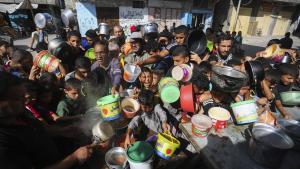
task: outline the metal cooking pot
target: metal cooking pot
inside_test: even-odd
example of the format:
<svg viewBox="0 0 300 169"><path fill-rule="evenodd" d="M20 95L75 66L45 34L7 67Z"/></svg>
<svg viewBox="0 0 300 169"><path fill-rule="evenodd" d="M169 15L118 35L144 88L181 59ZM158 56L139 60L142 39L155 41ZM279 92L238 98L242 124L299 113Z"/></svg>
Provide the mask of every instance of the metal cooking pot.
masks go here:
<svg viewBox="0 0 300 169"><path fill-rule="evenodd" d="M286 105L295 106L300 105L300 91L286 91L288 92L284 92L280 93L282 104Z"/></svg>
<svg viewBox="0 0 300 169"><path fill-rule="evenodd" d="M284 133L281 129L278 129L266 124L262 123L256 123L253 128L252 131L252 138L250 139L249 146L249 153L252 159L258 163L265 166L274 168L275 167L280 166L281 161L283 156L286 151L286 150L291 149L294 145L294 144L290 137Z"/></svg>
<svg viewBox="0 0 300 169"><path fill-rule="evenodd" d="M249 76L250 85L253 87L259 84L259 82L263 80L265 76L264 70L263 66L260 61L253 60L255 61L249 61L245 62L245 68Z"/></svg>
<svg viewBox="0 0 300 169"><path fill-rule="evenodd" d="M158 25L155 23L150 23L145 25L144 24L142 31L142 35L146 35L152 33L158 33Z"/></svg>
<svg viewBox="0 0 300 169"><path fill-rule="evenodd" d="M37 13L34 18L34 21L36 25L36 27L41 28L41 29L46 27L47 26L52 24L52 21L53 19L51 15L47 13Z"/></svg>
<svg viewBox="0 0 300 169"><path fill-rule="evenodd" d="M98 29L98 34L105 35L109 35L109 25L106 23L100 23Z"/></svg>
<svg viewBox="0 0 300 169"><path fill-rule="evenodd" d="M68 26L73 25L75 25L76 21L75 16L71 9L66 9L61 13L61 17L63 24L64 22L64 25L68 27Z"/></svg>
<svg viewBox="0 0 300 169"><path fill-rule="evenodd" d="M205 52L207 45L207 41L206 36L202 30L193 30L189 35L187 39L187 45L189 50L199 55L201 55Z"/></svg>
<svg viewBox="0 0 300 169"><path fill-rule="evenodd" d="M300 150L300 122L295 120L291 120L279 119L278 122L283 130L290 136L294 143L295 144L294 149Z"/></svg>
<svg viewBox="0 0 300 169"><path fill-rule="evenodd" d="M106 141L112 138L115 134L115 132L111 124L110 123L103 120L100 120L96 123L95 123L92 129L93 138L93 142L96 143L101 143Z"/></svg>
<svg viewBox="0 0 300 169"><path fill-rule="evenodd" d="M111 149L105 154L105 161L107 165L110 169L122 169L126 168L127 161L126 150L121 147L115 147Z"/></svg>
<svg viewBox="0 0 300 169"><path fill-rule="evenodd" d="M57 56L58 56L62 49L66 47L68 45L63 39L59 38L54 38L53 40L49 41L48 48L48 50L52 55Z"/></svg>
<svg viewBox="0 0 300 169"><path fill-rule="evenodd" d="M240 88L248 84L248 75L242 72L227 66L213 66L212 69L212 75L211 80L214 86L215 86L220 90L226 92L237 92L241 89Z"/></svg>

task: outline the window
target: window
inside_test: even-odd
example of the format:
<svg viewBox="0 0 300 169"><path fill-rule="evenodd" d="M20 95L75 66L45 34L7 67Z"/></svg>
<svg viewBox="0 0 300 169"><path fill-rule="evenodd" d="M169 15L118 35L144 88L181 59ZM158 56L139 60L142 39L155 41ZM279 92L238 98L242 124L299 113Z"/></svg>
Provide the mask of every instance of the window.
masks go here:
<svg viewBox="0 0 300 169"><path fill-rule="evenodd" d="M145 8L145 2L143 1L133 1L132 4L133 2L132 7L135 8Z"/></svg>

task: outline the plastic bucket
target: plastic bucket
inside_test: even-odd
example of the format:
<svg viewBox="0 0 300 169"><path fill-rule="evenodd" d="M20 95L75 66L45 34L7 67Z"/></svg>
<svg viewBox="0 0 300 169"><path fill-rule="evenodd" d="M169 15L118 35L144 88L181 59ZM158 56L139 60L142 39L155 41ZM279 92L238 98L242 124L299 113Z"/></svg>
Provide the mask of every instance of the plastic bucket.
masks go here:
<svg viewBox="0 0 300 169"><path fill-rule="evenodd" d="M205 138L208 134L212 127L213 123L211 119L208 116L200 114L196 114L191 118L192 128L192 132L195 136L203 138Z"/></svg>
<svg viewBox="0 0 300 169"><path fill-rule="evenodd" d="M125 64L124 69L123 79L128 82L130 83L135 82L137 78L141 72L141 71L140 67L132 64Z"/></svg>
<svg viewBox="0 0 300 169"><path fill-rule="evenodd" d="M40 52L34 57L34 64L38 66L40 68L46 71L51 73L56 71L58 70L58 66L60 62L61 61L54 56L50 54L47 50L44 50Z"/></svg>
<svg viewBox="0 0 300 169"><path fill-rule="evenodd" d="M190 85L183 86L181 87L180 92L180 102L182 110L186 112L190 112L194 113L195 111L195 98L194 98L195 96L193 92L193 88L192 84L188 84Z"/></svg>
<svg viewBox="0 0 300 169"><path fill-rule="evenodd" d="M126 98L124 99L123 99L121 103L121 107L123 111L124 116L127 118L133 118L136 114L137 110L138 112L140 108L140 105L137 100L130 98Z"/></svg>
<svg viewBox="0 0 300 169"><path fill-rule="evenodd" d="M161 79L158 85L158 89L160 94L161 99L165 102L168 103L172 103L176 102L179 99L180 95L179 84L174 78L168 77L166 77Z"/></svg>
<svg viewBox="0 0 300 169"><path fill-rule="evenodd" d="M257 110L256 101L254 100L246 100L248 101L243 101L232 104L231 105L232 110L236 120L237 125L238 124L245 124L249 123L256 122L258 118L258 115L256 111Z"/></svg>
<svg viewBox="0 0 300 169"><path fill-rule="evenodd" d="M104 120L109 121L117 119L121 116L121 110L120 112L119 101L120 97L117 95L109 95L104 97L103 97L97 100L97 104L100 111L102 115Z"/></svg>
<svg viewBox="0 0 300 169"><path fill-rule="evenodd" d="M115 147L111 149L105 154L105 161L109 169L125 169L126 167L127 159L126 155L126 151L121 147Z"/></svg>
<svg viewBox="0 0 300 169"><path fill-rule="evenodd" d="M96 60L95 51L94 53L94 48L92 48L88 49L85 53L85 57L89 58L91 62L94 62Z"/></svg>
<svg viewBox="0 0 300 169"><path fill-rule="evenodd" d="M137 141L139 142L135 142L132 146L127 149L127 154L126 152L128 163L129 161L130 169L152 169L153 167L153 149L151 145L149 143L141 141Z"/></svg>
<svg viewBox="0 0 300 169"><path fill-rule="evenodd" d="M223 129L227 127L227 122L230 118L231 117L229 111L223 108L219 107L212 107L214 108L210 108L208 112L209 117L211 118L213 123L213 127L217 130L219 129Z"/></svg>
<svg viewBox="0 0 300 169"><path fill-rule="evenodd" d="M164 159L168 159L173 155L177 148L179 148L180 144L180 141L178 140L170 134L166 133L159 133L158 136L155 148L157 155Z"/></svg>
<svg viewBox="0 0 300 169"><path fill-rule="evenodd" d="M191 67L187 66L189 65L183 64L182 65L176 66L172 69L172 76L175 80L180 81L186 82L190 80L192 76L192 71Z"/></svg>

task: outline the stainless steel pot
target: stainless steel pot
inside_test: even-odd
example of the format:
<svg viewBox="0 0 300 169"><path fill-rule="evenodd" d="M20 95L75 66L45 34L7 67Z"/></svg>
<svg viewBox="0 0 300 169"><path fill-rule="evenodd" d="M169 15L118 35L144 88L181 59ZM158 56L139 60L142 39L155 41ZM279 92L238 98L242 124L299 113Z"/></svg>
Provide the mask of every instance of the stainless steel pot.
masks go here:
<svg viewBox="0 0 300 169"><path fill-rule="evenodd" d="M107 165L110 169L125 169L126 167L127 161L126 150L121 147L115 147L111 149L105 154L105 161Z"/></svg>
<svg viewBox="0 0 300 169"><path fill-rule="evenodd" d="M291 120L279 119L278 122L283 130L290 136L294 143L295 144L294 149L300 150L300 122L295 120Z"/></svg>
<svg viewBox="0 0 300 169"><path fill-rule="evenodd" d="M108 122L101 120L100 120L96 123L95 123L92 129L93 138L93 142L96 143L100 143L105 142L110 139L115 135L115 132L111 124Z"/></svg>
<svg viewBox="0 0 300 169"><path fill-rule="evenodd" d="M158 25L155 23L150 23L145 25L144 25L142 30L142 34L145 35L152 33L158 33Z"/></svg>
<svg viewBox="0 0 300 169"><path fill-rule="evenodd" d="M240 71L236 70L231 67L225 66L213 66L212 71L212 75L211 80L214 86L215 86L220 90L226 92L238 92L242 86L243 86L247 85L248 81L248 75Z"/></svg>
<svg viewBox="0 0 300 169"><path fill-rule="evenodd" d="M36 27L41 28L45 28L47 26L52 24L52 21L53 19L51 15L47 13L37 13L34 18L34 21L36 25Z"/></svg>
<svg viewBox="0 0 300 169"><path fill-rule="evenodd" d="M48 46L48 50L52 55L57 56L58 56L62 49L66 47L68 45L65 41L60 38L56 38L50 41L49 42Z"/></svg>
<svg viewBox="0 0 300 169"><path fill-rule="evenodd" d="M258 163L264 166L273 168L276 167L280 166L280 164L282 160L283 155L285 154L286 150L291 149L294 145L294 144L291 138L282 131L282 130L263 123L256 123L253 128L252 131L252 138L250 139L249 146L249 154L252 159Z"/></svg>
<svg viewBox="0 0 300 169"><path fill-rule="evenodd" d="M100 23L98 29L98 34L105 35L109 35L109 25L106 23Z"/></svg>
<svg viewBox="0 0 300 169"><path fill-rule="evenodd" d="M63 24L64 22L64 25L68 27L68 26L73 25L75 25L76 21L75 16L71 9L66 9L61 13L61 17Z"/></svg>

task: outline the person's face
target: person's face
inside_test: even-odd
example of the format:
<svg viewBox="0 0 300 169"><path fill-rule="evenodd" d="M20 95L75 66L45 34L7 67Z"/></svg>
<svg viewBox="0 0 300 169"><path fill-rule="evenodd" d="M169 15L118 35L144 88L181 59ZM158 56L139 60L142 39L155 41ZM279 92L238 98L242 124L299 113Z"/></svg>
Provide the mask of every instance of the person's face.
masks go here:
<svg viewBox="0 0 300 169"><path fill-rule="evenodd" d="M229 54L231 50L232 45L232 41L230 40L224 40L220 42L217 46L218 51L219 55L224 56L230 55Z"/></svg>
<svg viewBox="0 0 300 169"><path fill-rule="evenodd" d="M159 37L159 38L158 42L163 46L167 46L169 43L169 41L167 37Z"/></svg>
<svg viewBox="0 0 300 169"><path fill-rule="evenodd" d="M159 83L161 77L157 74L153 74L153 76L152 85L155 86Z"/></svg>
<svg viewBox="0 0 300 169"><path fill-rule="evenodd" d="M180 34L175 34L175 40L178 45L183 45L185 41L186 35L183 33L178 33Z"/></svg>
<svg viewBox="0 0 300 169"><path fill-rule="evenodd" d="M80 38L76 36L71 36L68 41L71 46L75 47L79 47L80 45Z"/></svg>
<svg viewBox="0 0 300 169"><path fill-rule="evenodd" d="M152 74L149 72L143 72L142 74L141 72L140 79L140 80L143 84L143 86L147 89L151 87L152 81Z"/></svg>
<svg viewBox="0 0 300 169"><path fill-rule="evenodd" d="M5 45L1 45L3 46L0 46L0 55L4 55L7 51L7 47L6 49Z"/></svg>
<svg viewBox="0 0 300 169"><path fill-rule="evenodd" d="M175 66L178 66L179 65L188 63L189 59L188 57L180 56L173 56L173 61Z"/></svg>
<svg viewBox="0 0 300 169"><path fill-rule="evenodd" d="M151 113L153 109L154 106L152 105L147 105L141 104L140 107L141 105L141 110L146 113Z"/></svg>
<svg viewBox="0 0 300 169"><path fill-rule="evenodd" d="M295 80L295 78L293 76L289 75L282 75L280 79L281 81L284 85L288 85L292 84Z"/></svg>
<svg viewBox="0 0 300 169"><path fill-rule="evenodd" d="M86 38L89 45L93 45L94 42L93 39L87 36Z"/></svg>
<svg viewBox="0 0 300 169"><path fill-rule="evenodd" d="M68 95L66 96L73 100L77 100L79 98L80 92L80 91L76 89L74 89L66 90L65 88L64 92L65 90L65 94Z"/></svg>
<svg viewBox="0 0 300 169"><path fill-rule="evenodd" d="M89 75L90 71L90 69L80 68L78 68L77 71L81 77L85 78Z"/></svg>
<svg viewBox="0 0 300 169"><path fill-rule="evenodd" d="M123 32L121 28L119 27L115 27L114 30L114 36L117 37L122 37L123 36Z"/></svg>
<svg viewBox="0 0 300 169"><path fill-rule="evenodd" d="M101 65L105 63L106 63L106 61L108 56L108 52L105 47L104 45L97 45L94 47L94 51L95 53L96 59L100 64Z"/></svg>
<svg viewBox="0 0 300 169"><path fill-rule="evenodd" d="M141 43L137 41L133 41L132 44L132 48L134 52L137 52L141 50Z"/></svg>

